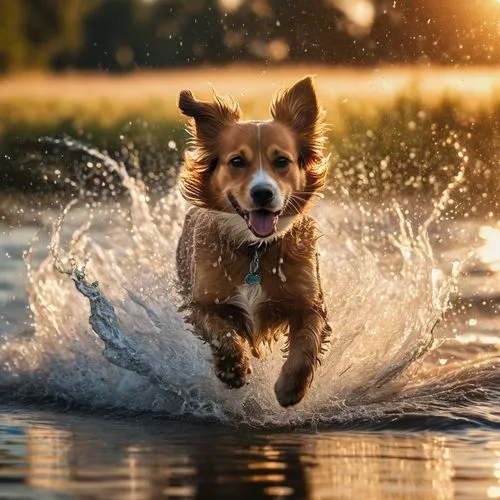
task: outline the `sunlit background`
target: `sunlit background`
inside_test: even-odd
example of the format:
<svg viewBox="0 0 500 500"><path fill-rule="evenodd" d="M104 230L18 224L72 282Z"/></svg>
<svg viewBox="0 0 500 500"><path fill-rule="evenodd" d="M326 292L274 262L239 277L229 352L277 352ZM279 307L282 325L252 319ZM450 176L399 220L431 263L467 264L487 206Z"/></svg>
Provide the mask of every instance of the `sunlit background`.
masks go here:
<svg viewBox="0 0 500 500"><path fill-rule="evenodd" d="M496 0L468 0L463 2L423 0L194 0L118 0L114 1L92 0L31 0L19 1L1 0L0 5L0 70L4 72L34 69L67 69L72 68L123 71L136 69L252 61L267 64L297 62L357 65L368 65L394 63L475 64L491 64L500 62L498 43L500 16L500 2Z"/></svg>
<svg viewBox="0 0 500 500"><path fill-rule="evenodd" d="M499 397L500 335L500 0L0 0L0 396L12 406L0 408L0 497L53 499L52 492L108 499L212 498L215 491L223 498L399 498L403 499L500 498ZM326 232L321 254L324 289L337 324L334 332L345 344L321 368L342 375L311 389L311 405L286 412L256 397L243 403L203 372L205 359L193 358L191 345L205 349L176 325L170 294L173 243L182 221L174 190L187 135L177 105L178 91L189 87L199 98L210 98L213 91L236 98L248 118L267 118L270 99L276 90L307 74L316 75L315 84L328 121L329 182L319 210ZM87 324L87 300L77 295L71 280L54 269L49 246L72 263L86 261L121 322L120 352L135 360L119 368L108 361L116 354L109 340L107 360L102 354L104 345ZM254 426L285 425L278 433L212 425L216 414ZM268 371L260 380L257 363L246 395L273 393ZM69 200L74 203L63 225L52 226ZM203 425L186 426L182 419L202 414ZM82 227L91 209L94 216L90 231ZM189 346L164 361L171 347ZM49 405L58 411L39 413L38 404ZM142 378L143 373L156 373L153 384ZM179 420L174 425L167 415L174 411ZM280 365L279 348L270 359ZM32 253L24 254L36 234ZM446 311L438 309L449 299Z"/></svg>

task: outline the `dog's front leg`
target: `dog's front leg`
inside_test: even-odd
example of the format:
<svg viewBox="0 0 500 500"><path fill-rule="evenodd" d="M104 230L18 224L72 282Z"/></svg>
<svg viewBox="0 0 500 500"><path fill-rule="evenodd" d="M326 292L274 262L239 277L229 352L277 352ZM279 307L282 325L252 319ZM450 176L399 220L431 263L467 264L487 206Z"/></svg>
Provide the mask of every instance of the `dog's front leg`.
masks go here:
<svg viewBox="0 0 500 500"><path fill-rule="evenodd" d="M314 373L323 344L328 340L330 329L322 306L313 306L312 308L298 312L291 318L288 342L288 357L282 369L275 387L275 394L280 405L284 407L295 405L303 399L312 381Z"/></svg>
<svg viewBox="0 0 500 500"><path fill-rule="evenodd" d="M237 316L229 314L221 307L194 304L191 309L189 320L195 328L196 335L210 344L214 362L216 376L230 388L239 388L245 385L247 376L250 372L250 364L246 349L246 340L238 333L241 327L236 320Z"/></svg>

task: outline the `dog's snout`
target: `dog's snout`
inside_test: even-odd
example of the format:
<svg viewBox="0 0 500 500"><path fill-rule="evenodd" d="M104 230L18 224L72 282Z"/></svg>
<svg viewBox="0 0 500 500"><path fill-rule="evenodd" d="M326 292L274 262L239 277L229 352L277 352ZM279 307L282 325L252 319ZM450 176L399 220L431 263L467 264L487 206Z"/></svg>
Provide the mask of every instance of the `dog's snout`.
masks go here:
<svg viewBox="0 0 500 500"><path fill-rule="evenodd" d="M274 197L274 191L270 185L257 185L252 188L250 192L251 197L254 203L259 206L265 206L271 203Z"/></svg>

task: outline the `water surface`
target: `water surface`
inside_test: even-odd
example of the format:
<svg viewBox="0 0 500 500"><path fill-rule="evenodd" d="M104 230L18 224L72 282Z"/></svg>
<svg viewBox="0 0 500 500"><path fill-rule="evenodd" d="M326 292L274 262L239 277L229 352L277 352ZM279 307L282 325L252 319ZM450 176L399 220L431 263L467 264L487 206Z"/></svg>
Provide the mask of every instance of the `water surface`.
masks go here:
<svg viewBox="0 0 500 500"><path fill-rule="evenodd" d="M500 446L492 437L495 432L475 428L450 433L389 431L380 432L326 431L265 432L151 419L145 416L125 421L86 415L70 415L2 406L0 424L1 498L98 498L121 499L176 498L369 498L379 499L388 498L440 499L459 498L496 498L499 493L498 469Z"/></svg>
<svg viewBox="0 0 500 500"><path fill-rule="evenodd" d="M500 226L494 216L458 219L450 216L448 201L461 181L458 176L438 203L423 210L396 201L381 204L354 202L347 194L329 193L314 209L324 233L320 243L320 262L333 339L306 399L295 408L283 410L276 402L272 386L284 361L278 345L260 360L254 360L250 383L239 391L226 390L213 374L208 347L193 336L177 306L174 253L185 207L174 191L153 202L141 183L129 177L121 165L101 155L100 161L119 176L129 195L116 202L99 203L84 199L66 208L49 207L41 214L38 227L6 221L0 224L0 311L1 318L0 389L4 406L0 410L1 493L6 498L235 498L475 498L500 496L499 451L499 378Z"/></svg>

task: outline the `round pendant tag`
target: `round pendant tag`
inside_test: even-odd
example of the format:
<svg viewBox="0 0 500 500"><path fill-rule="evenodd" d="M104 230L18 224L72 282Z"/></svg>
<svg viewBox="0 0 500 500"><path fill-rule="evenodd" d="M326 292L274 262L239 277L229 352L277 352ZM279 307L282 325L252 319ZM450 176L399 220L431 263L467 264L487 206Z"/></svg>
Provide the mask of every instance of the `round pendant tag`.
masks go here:
<svg viewBox="0 0 500 500"><path fill-rule="evenodd" d="M255 274L247 274L245 277L245 283L249 285L259 285L261 281L261 279L259 275Z"/></svg>

